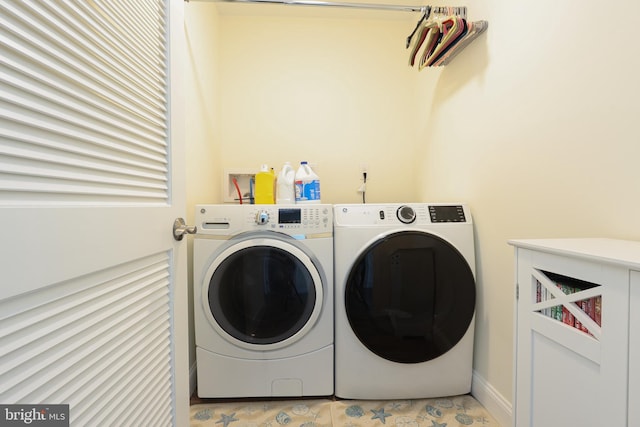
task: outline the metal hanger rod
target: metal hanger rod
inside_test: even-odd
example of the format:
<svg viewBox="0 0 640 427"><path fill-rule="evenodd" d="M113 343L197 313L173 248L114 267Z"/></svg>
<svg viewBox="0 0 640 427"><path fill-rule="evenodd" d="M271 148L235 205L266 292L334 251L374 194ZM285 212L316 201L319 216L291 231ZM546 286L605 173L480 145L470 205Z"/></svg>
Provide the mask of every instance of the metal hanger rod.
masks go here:
<svg viewBox="0 0 640 427"><path fill-rule="evenodd" d="M358 3L337 2L329 1L303 0L223 0L221 1L236 3L261 3L278 4L293 5L312 6L335 7L362 9L390 10L412 12L420 12L425 13L427 6L392 5L386 4Z"/></svg>

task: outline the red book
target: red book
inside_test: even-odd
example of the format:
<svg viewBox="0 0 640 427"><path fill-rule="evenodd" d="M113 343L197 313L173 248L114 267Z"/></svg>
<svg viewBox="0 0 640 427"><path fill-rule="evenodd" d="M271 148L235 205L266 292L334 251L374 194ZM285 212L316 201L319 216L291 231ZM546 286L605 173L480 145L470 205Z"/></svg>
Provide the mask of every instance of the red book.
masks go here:
<svg viewBox="0 0 640 427"><path fill-rule="evenodd" d="M586 307L587 305L586 300L582 300L577 303L583 312L587 313L587 309ZM581 322L580 324L580 329L585 332L588 332L588 330Z"/></svg>
<svg viewBox="0 0 640 427"><path fill-rule="evenodd" d="M564 306L562 308L562 322L571 326L575 326L575 318L573 314Z"/></svg>

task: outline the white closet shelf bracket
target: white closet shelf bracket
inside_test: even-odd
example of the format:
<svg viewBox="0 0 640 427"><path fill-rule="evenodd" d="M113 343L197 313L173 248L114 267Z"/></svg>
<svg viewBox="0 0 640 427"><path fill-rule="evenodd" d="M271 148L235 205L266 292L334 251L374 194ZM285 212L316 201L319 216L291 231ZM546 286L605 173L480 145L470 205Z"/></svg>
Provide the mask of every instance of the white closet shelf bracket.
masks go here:
<svg viewBox="0 0 640 427"><path fill-rule="evenodd" d="M360 9L383 10L426 13L428 6L400 5L381 4L369 3L359 3L339 2L327 1L305 0L213 0L213 1L233 3L254 3L277 4L301 6L310 6L333 7ZM202 0L192 0L190 1L204 1ZM186 0L184 2L189 2L190 0Z"/></svg>

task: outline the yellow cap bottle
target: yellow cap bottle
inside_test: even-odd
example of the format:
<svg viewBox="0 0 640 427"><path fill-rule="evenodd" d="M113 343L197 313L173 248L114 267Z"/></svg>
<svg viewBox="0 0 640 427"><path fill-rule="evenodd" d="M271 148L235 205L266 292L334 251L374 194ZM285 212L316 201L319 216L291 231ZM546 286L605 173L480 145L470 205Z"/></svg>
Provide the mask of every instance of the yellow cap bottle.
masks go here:
<svg viewBox="0 0 640 427"><path fill-rule="evenodd" d="M275 176L272 170L270 170L266 164L263 164L260 171L256 174L255 179L256 186L255 191L255 204L274 204L274 190Z"/></svg>

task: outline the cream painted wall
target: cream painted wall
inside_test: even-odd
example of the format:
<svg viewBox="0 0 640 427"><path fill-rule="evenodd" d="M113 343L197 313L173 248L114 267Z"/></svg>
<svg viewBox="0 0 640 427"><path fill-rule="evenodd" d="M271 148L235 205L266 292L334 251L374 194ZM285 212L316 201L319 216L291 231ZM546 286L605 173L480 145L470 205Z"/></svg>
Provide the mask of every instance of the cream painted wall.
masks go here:
<svg viewBox="0 0 640 427"><path fill-rule="evenodd" d="M218 16L212 4L193 2L185 6L185 27L188 64L185 68L189 71L186 76L188 92L187 115L188 201L190 206L200 203L219 203L221 191L219 172L222 167L220 155L219 132L220 79L218 70L219 60L219 29ZM190 212L191 220L195 212Z"/></svg>
<svg viewBox="0 0 640 427"><path fill-rule="evenodd" d="M417 18L401 11L389 20L387 12L337 11L324 8L302 8L268 5L228 5L218 5L220 12L220 150L222 167L258 168L264 162L278 171L286 160L296 167L301 160L308 160L321 179L322 201L326 203L360 202L361 198L357 191L361 183L362 165L368 168L367 200L372 202L415 200L417 195L415 184L415 147L418 127L415 112L416 99L413 87L418 73L406 66L408 57L403 45Z"/></svg>
<svg viewBox="0 0 640 427"><path fill-rule="evenodd" d="M510 1L488 0L469 7L475 16L485 17L491 23L486 38L467 50L439 75L434 89L429 90L433 105L428 127L421 138L429 147L416 179L424 184L420 198L427 200L466 200L474 213L478 253L478 285L481 292L478 306L475 369L505 397L510 398L512 387L512 349L514 290L513 250L505 241L512 238L595 236L640 240L640 199L638 195L640 147L639 107L640 89L640 62L635 45L636 35L632 25L608 25L604 22L602 4L594 1ZM607 3L607 10L624 10L625 17L636 17L640 12L640 3L616 0ZM595 28L604 28L603 36L594 36Z"/></svg>
<svg viewBox="0 0 640 427"><path fill-rule="evenodd" d="M221 168L219 143L217 145L219 82L217 67L218 61L218 28L217 15L209 4L192 2L185 4L185 13L186 57L188 61L185 70L187 109L186 119L187 193L187 224L194 224L194 205L205 203L218 203L220 198L220 172ZM189 325L190 331L190 366L195 365L195 341L192 315L190 315ZM189 291L190 313L193 313L193 294L191 285L193 281L193 267L189 264ZM193 241L188 239L188 258L193 260Z"/></svg>

